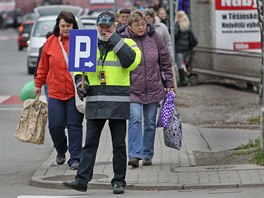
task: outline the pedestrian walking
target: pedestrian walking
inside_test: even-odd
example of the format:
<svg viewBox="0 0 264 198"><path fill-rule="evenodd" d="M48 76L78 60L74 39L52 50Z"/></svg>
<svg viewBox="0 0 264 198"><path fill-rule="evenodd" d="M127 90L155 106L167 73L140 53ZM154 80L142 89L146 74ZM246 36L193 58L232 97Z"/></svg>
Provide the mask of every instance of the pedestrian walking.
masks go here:
<svg viewBox="0 0 264 198"><path fill-rule="evenodd" d="M114 194L120 194L124 193L126 184L126 174L127 162L126 145L125 141L127 128L126 121L129 117L130 89L130 71L136 69L141 59L141 54L140 50L132 39L122 38L116 33L116 27L115 16L112 12L107 11L100 13L97 19L98 40L97 57L97 63L96 72L92 72L86 73L84 91L81 87L82 81L81 73L75 74L75 80L78 96L82 99L86 98L86 107L85 116L87 120L87 126L85 146L83 148L81 161L77 173L74 180L62 182L64 187L80 191L87 191L87 185L91 180L93 176L93 168L95 163L96 155L102 130L107 120L111 132L113 155L113 169L114 175L111 183Z"/></svg>
<svg viewBox="0 0 264 198"><path fill-rule="evenodd" d="M35 69L34 75L34 79L36 78L37 74L38 67L40 60L43 48L45 44L45 42L39 49L39 54L37 60L37 64L35 65L37 65ZM46 83L44 86L44 90L47 101L48 101L48 87ZM52 34L52 32L48 32L46 35L46 41Z"/></svg>
<svg viewBox="0 0 264 198"><path fill-rule="evenodd" d="M173 62L174 58L172 46L170 35L168 29L166 25L162 23L157 20L156 21L155 12L152 8L143 9L147 19L147 22L154 25L155 29L155 31L161 34L163 41L164 39L165 45L168 47L170 54L171 59Z"/></svg>
<svg viewBox="0 0 264 198"><path fill-rule="evenodd" d="M122 26L124 25L128 25L127 24L128 17L131 12L131 10L126 8L122 8L124 9L120 9L117 11L116 18L116 19L118 23L116 29L117 29Z"/></svg>
<svg viewBox="0 0 264 198"><path fill-rule="evenodd" d="M165 24L168 29L169 26L169 21L166 9L164 7L160 7L157 12L157 16L161 23Z"/></svg>
<svg viewBox="0 0 264 198"><path fill-rule="evenodd" d="M41 95L41 87L46 84L48 85L48 121L49 123L48 127L55 148L57 152L56 161L58 165L64 164L66 160L66 153L69 148L70 157L67 162L71 170L77 170L81 156L82 142L82 129L83 115L77 109L75 103L75 93L73 81L67 65L65 61L60 43L61 42L64 49L68 54L69 48L69 31L72 29L78 29L78 25L74 16L71 12L61 11L56 19L56 23L54 27L53 34L46 42L43 48L35 80L35 92L37 95ZM68 144L67 141L67 137L65 133L66 126L68 131Z"/></svg>
<svg viewBox="0 0 264 198"><path fill-rule="evenodd" d="M131 93L130 116L128 127L128 156L129 158L128 165L134 168L139 167L139 160L143 159L143 165L148 166L152 165L152 160L154 153L154 144L156 128L156 118L158 105L161 100L163 100L166 92L174 89L174 85L172 69L172 65L169 52L160 34L156 32L154 26L150 24L147 24L147 19L145 13L139 10L132 11L128 19L128 27L120 34L124 37L132 38L136 42L142 53L142 57L140 64L137 69L131 72ZM162 81L162 73L163 73L165 77ZM161 61L163 65L159 65Z"/></svg>
<svg viewBox="0 0 264 198"><path fill-rule="evenodd" d="M179 84L179 86L186 86L188 85L188 81L186 78L186 74L187 70L186 66L186 62L185 58L188 54L190 50L189 45L190 24L189 18L183 10L176 12L174 28L175 36L174 34L175 42L175 61L178 67L179 75L180 79Z"/></svg>

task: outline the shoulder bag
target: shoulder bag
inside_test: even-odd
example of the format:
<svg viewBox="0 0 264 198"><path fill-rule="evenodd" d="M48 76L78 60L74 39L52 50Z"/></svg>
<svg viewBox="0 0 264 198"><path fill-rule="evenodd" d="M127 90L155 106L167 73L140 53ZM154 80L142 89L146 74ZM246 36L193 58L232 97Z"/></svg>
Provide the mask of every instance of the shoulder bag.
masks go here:
<svg viewBox="0 0 264 198"><path fill-rule="evenodd" d="M158 60L159 60L160 69L160 73L163 84L165 83L167 79L166 78L164 71L162 69L162 60L161 56L159 43L158 38L156 34L156 32L154 32L153 37L155 42L157 46L159 58Z"/></svg>
<svg viewBox="0 0 264 198"><path fill-rule="evenodd" d="M192 31L190 29L189 34L189 49L191 50L198 45L198 40Z"/></svg>
<svg viewBox="0 0 264 198"><path fill-rule="evenodd" d="M85 100L82 101L78 96L76 87L75 82L75 81L73 73L71 73L73 81L75 92L75 101L76 107L79 112L83 114L85 113ZM68 65L68 56L64 48L63 47L61 42L59 38L58 39L58 40L60 44L63 54L66 64Z"/></svg>

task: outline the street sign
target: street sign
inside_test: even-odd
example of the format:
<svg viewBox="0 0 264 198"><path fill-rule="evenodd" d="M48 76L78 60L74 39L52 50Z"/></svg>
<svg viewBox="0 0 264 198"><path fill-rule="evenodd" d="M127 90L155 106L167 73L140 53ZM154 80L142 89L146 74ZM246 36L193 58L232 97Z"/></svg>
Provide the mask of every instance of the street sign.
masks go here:
<svg viewBox="0 0 264 198"><path fill-rule="evenodd" d="M96 65L97 43L97 30L70 30L69 51L69 61L68 68L70 72L96 72Z"/></svg>

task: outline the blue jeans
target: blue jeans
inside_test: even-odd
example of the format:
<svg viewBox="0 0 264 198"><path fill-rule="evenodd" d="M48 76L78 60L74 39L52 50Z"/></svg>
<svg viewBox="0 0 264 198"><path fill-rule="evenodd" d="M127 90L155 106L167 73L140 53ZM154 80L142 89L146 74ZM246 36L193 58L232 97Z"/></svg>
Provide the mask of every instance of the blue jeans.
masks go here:
<svg viewBox="0 0 264 198"><path fill-rule="evenodd" d="M178 69L184 69L184 64L183 66L184 60L184 53L175 53L175 61L178 67Z"/></svg>
<svg viewBox="0 0 264 198"><path fill-rule="evenodd" d="M156 118L158 105L158 101L153 103L148 104L132 103L130 105L130 117L128 127L128 158L136 157L141 159L145 159L147 158L152 159L152 158L154 154L154 144L156 129ZM143 114L144 119L143 121L142 116ZM143 132L142 134L142 130L143 128ZM144 127L143 125L144 122Z"/></svg>
<svg viewBox="0 0 264 198"><path fill-rule="evenodd" d="M70 158L68 161L68 165L71 166L75 161L79 162L81 157L82 141L82 129L83 115L76 109L75 102L75 98L67 100L60 100L52 98L49 98L48 107L48 113L49 129L52 140L55 148L58 154L65 154L67 151L67 137L65 133L66 126L68 130L68 134L69 148Z"/></svg>

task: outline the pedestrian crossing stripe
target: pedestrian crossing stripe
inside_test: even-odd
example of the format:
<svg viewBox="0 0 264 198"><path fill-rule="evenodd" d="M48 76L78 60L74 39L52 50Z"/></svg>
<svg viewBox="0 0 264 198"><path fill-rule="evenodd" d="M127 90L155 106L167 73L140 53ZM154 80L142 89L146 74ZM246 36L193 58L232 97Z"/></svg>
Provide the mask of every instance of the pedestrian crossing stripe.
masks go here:
<svg viewBox="0 0 264 198"><path fill-rule="evenodd" d="M4 101L8 99L10 96L0 96L0 104Z"/></svg>
<svg viewBox="0 0 264 198"><path fill-rule="evenodd" d="M25 102L21 100L20 101L19 96L16 96L17 95L13 96L0 96L0 104L22 104ZM40 99L41 101L46 102L47 102L46 98L45 96L41 96Z"/></svg>
<svg viewBox="0 0 264 198"><path fill-rule="evenodd" d="M7 96L3 97L3 99L2 101L0 97L0 104L23 104L23 101L19 99L19 96L8 96L6 97Z"/></svg>
<svg viewBox="0 0 264 198"><path fill-rule="evenodd" d="M17 36L13 35L15 36L0 36L0 40L13 40L17 39Z"/></svg>
<svg viewBox="0 0 264 198"><path fill-rule="evenodd" d="M45 196L31 195L20 195L16 198L85 198L83 197L87 198L87 196Z"/></svg>

